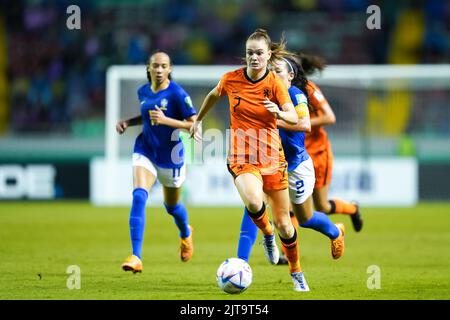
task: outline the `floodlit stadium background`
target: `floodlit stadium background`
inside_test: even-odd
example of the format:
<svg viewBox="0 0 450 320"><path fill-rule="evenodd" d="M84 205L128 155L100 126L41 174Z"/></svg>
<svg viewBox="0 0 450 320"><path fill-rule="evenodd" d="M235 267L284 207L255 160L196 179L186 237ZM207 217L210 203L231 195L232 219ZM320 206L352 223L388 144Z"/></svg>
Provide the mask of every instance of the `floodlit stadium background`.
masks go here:
<svg viewBox="0 0 450 320"><path fill-rule="evenodd" d="M178 65L240 65L245 38L257 27L266 27L274 40L278 40L282 31L286 33L289 49L317 54L325 58L329 65L386 65L444 64L450 61L449 24L450 7L447 1L313 1L268 1L264 6L257 1L161 1L25 1L3 2L0 17L0 160L2 167L0 199L54 198L61 199L88 199L92 194L89 164L92 158L105 156L106 70L113 65L143 65L150 53L158 49L167 51L172 57L176 73ZM397 81L382 80L365 83L350 81L335 81L321 86L337 117L337 125L327 127L336 158L351 157L413 157L417 162L417 200L448 200L450 196L450 181L439 178L450 174L450 78L428 79ZM146 80L139 79L121 84L121 116L131 116L137 113L136 87ZM229 118L224 98L222 104L206 118L206 128L227 129ZM41 186L49 192L33 192L39 185L28 185L35 175L31 163L51 164L51 168L43 168L36 174L51 177L50 185ZM197 109L214 82L199 86L190 86L186 80L183 84L191 95ZM374 11L366 12L369 5L378 5L381 13L380 29L368 29L367 24ZM80 8L80 29L69 30L68 25L74 11L66 11L73 3ZM130 145L136 131L121 140L121 157L129 158ZM336 183L341 190L350 183L336 171ZM21 164L21 168L6 169L7 165ZM400 178L397 187L404 188Z"/></svg>

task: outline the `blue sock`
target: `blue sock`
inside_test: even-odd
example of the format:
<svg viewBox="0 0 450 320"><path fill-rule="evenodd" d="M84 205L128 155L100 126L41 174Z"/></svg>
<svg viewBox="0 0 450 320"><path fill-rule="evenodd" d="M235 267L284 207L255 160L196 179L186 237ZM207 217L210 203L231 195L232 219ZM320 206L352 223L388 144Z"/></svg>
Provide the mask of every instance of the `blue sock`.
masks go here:
<svg viewBox="0 0 450 320"><path fill-rule="evenodd" d="M140 188L136 188L133 192L133 198L129 222L130 233L132 245L133 255L135 255L141 259L142 253L142 249L145 226L146 216L145 208L146 210L146 203L148 196L147 190Z"/></svg>
<svg viewBox="0 0 450 320"><path fill-rule="evenodd" d="M190 234L190 230L188 226L188 214L186 209L182 202L180 202L174 206L169 207L164 203L167 213L168 213L174 217L175 223L177 226L179 230L179 234L181 238L185 238L189 236Z"/></svg>
<svg viewBox="0 0 450 320"><path fill-rule="evenodd" d="M237 254L238 258L242 259L248 262L252 248L257 237L258 233L258 228L253 222L248 213L247 208L245 208L244 213L242 220L239 240Z"/></svg>
<svg viewBox="0 0 450 320"><path fill-rule="evenodd" d="M301 227L314 229L314 230L318 231L327 236L331 239L336 239L340 234L339 230L326 214L318 211L314 211L312 217L305 223L300 225Z"/></svg>

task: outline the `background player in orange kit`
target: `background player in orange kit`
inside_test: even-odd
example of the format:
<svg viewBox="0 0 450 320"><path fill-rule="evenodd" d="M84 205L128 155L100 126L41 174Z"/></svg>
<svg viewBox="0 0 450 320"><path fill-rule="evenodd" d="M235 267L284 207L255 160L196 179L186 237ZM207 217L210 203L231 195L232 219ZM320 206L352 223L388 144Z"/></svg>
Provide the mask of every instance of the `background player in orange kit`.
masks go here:
<svg viewBox="0 0 450 320"><path fill-rule="evenodd" d="M298 118L286 87L274 72L269 71L268 62L284 52L284 42L273 43L265 30L258 29L246 40L246 67L235 70L224 75L217 86L208 94L202 104L197 119L191 128L191 136L201 139L201 121L206 114L218 101L223 95L228 95L231 119L230 150L228 157L228 168L234 179L235 185L245 205L245 211L263 233L265 253L271 264L278 264L279 253L275 240L274 231L269 221L263 194L267 194L272 210L274 223L278 231L288 262L295 291L310 291L301 271L298 252L297 234L289 216L289 199L287 173L287 165L277 129L277 118L291 124L297 124Z"/></svg>
<svg viewBox="0 0 450 320"><path fill-rule="evenodd" d="M355 203L350 203L340 199L328 199L328 192L332 174L333 160L333 155L331 145L326 132L323 126L335 124L336 120L333 110L317 85L308 79L307 91L309 102L315 111L310 113L311 123L311 132L306 133L305 145L308 153L313 160L316 180L313 193L313 199L316 210L329 214L346 214L350 216L354 229L358 232L362 229L363 223L359 210L359 206ZM322 58L315 56L302 53L300 55L302 67L308 77L318 71L322 71L325 67L325 62Z"/></svg>

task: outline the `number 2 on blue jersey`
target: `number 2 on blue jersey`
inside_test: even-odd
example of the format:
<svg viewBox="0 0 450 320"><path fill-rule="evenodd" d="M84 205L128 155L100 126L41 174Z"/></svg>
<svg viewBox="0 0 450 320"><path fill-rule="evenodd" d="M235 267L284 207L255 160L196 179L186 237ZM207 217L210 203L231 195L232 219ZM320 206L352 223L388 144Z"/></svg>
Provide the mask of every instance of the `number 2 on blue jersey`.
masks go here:
<svg viewBox="0 0 450 320"><path fill-rule="evenodd" d="M305 192L304 188L304 184L303 180L300 180L296 181L296 198L298 198Z"/></svg>

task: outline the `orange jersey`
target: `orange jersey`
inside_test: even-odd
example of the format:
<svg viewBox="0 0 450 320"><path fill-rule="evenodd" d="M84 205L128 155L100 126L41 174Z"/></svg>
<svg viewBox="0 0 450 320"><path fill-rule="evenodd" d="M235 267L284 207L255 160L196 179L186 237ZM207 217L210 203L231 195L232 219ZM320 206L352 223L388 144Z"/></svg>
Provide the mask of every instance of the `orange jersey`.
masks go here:
<svg viewBox="0 0 450 320"><path fill-rule="evenodd" d="M319 152L326 150L329 142L326 132L322 126L311 126L311 132L306 133L305 144L308 154L312 155ZM323 115L323 111L322 106L328 103L318 86L312 82L308 81L307 89L308 97L308 102L313 106L316 111L310 113L310 119L315 118L315 117Z"/></svg>
<svg viewBox="0 0 450 320"><path fill-rule="evenodd" d="M267 98L278 105L280 107L286 103L292 103L287 89L280 78L273 72L267 70L266 74L260 79L256 81L252 81L246 74L246 68L240 68L240 69L227 73L222 77L217 87L220 96L228 95L230 115L231 120L230 147L228 158L228 163L250 163L264 167L278 167L280 163L284 161L284 155L281 144L281 140L278 133L275 116L268 111L262 102Z"/></svg>

